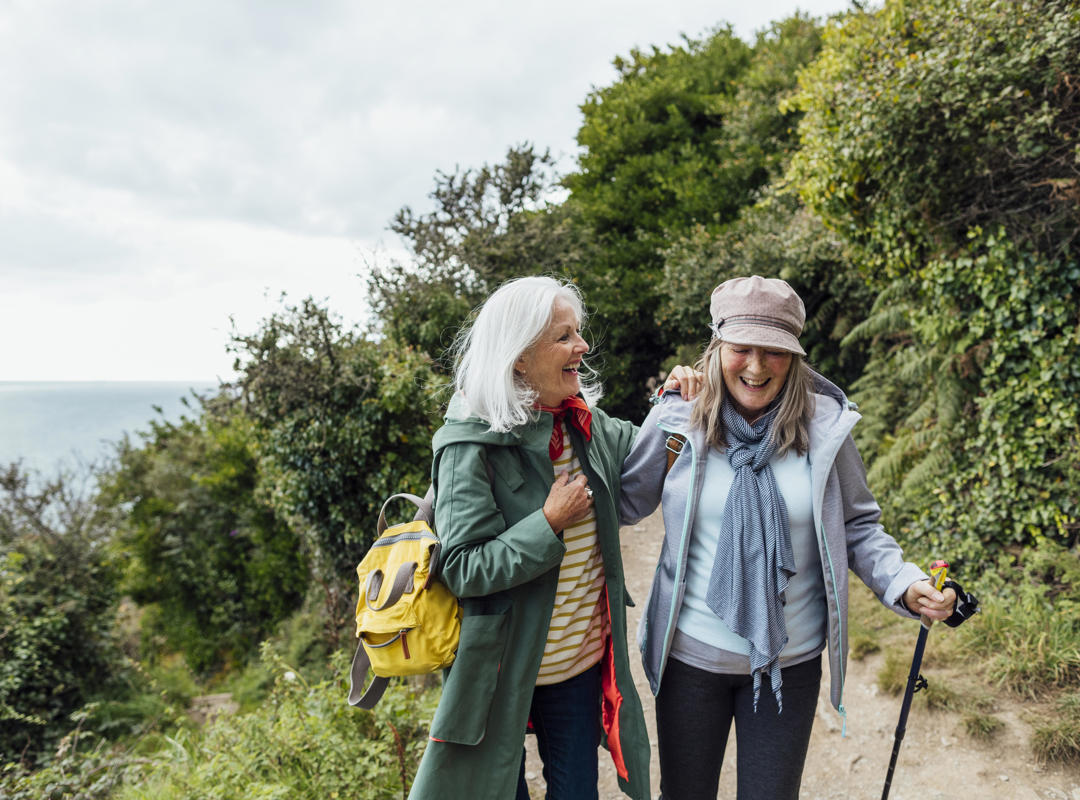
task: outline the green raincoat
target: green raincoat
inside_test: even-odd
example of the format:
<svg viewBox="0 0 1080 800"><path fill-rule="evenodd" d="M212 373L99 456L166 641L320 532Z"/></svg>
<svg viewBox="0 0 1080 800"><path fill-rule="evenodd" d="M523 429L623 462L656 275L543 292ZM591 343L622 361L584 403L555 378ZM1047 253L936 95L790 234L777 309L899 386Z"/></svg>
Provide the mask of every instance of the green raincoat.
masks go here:
<svg viewBox="0 0 1080 800"><path fill-rule="evenodd" d="M463 602L464 613L457 659L445 672L442 698L429 730L429 741L409 796L413 800L511 800L515 795L531 699L551 617L564 546L541 512L555 475L547 449L554 421L551 413L541 413L538 421L506 433L488 433L487 424L476 418L461 419L463 403L456 397L433 441L436 529L443 543L441 578ZM605 744L615 764L621 789L636 800L649 798L649 745L641 704L632 680L627 651L626 606L632 604L625 587L619 542L617 509L620 469L636 434L636 427L594 408L589 443L571 426L570 439L594 494L598 538L604 564L611 637L601 669L603 680L602 720ZM485 460L490 460L494 478L490 481Z"/></svg>

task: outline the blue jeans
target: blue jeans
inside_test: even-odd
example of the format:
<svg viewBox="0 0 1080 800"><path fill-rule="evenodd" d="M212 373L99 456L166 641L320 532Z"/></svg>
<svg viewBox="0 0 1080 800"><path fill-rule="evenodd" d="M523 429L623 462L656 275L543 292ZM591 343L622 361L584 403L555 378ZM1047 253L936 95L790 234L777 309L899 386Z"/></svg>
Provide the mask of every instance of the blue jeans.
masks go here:
<svg viewBox="0 0 1080 800"><path fill-rule="evenodd" d="M600 743L601 685L599 664L578 675L558 684L535 687L529 714L537 737L538 751L543 763L543 776L547 785L546 800L598 800L598 773L597 750ZM525 775L525 753L523 749L516 800L530 800Z"/></svg>

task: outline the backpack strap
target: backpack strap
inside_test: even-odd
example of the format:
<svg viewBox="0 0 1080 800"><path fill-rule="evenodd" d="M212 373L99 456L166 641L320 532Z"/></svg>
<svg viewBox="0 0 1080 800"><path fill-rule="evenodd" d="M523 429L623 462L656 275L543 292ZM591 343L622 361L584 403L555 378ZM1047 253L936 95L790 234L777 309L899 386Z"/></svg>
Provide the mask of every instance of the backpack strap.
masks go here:
<svg viewBox="0 0 1080 800"><path fill-rule="evenodd" d="M351 706L357 706L364 709L372 709L381 698L389 683L389 679L385 677L374 676L366 691L361 691L365 677L370 666L370 661L361 642L357 649L352 662L350 673L350 691L348 697L348 701Z"/></svg>
<svg viewBox="0 0 1080 800"><path fill-rule="evenodd" d="M435 493L433 482L429 486L424 496L418 505L418 510L413 518L414 521L422 519L426 521L434 530L434 510L433 506Z"/></svg>
<svg viewBox="0 0 1080 800"><path fill-rule="evenodd" d="M687 439L683 436L678 434L671 434L667 439L665 443L666 455L667 461L665 471L665 476L670 470L674 462L681 452Z"/></svg>
<svg viewBox="0 0 1080 800"><path fill-rule="evenodd" d="M407 499L419 508L419 512L414 518L414 520L423 518L429 525L434 526L433 512L430 500L425 501L425 499L409 493L397 493L387 498L381 508L377 524L377 535L381 536L387 528L385 515L385 511L390 502L398 498ZM429 494L432 490L429 487Z"/></svg>

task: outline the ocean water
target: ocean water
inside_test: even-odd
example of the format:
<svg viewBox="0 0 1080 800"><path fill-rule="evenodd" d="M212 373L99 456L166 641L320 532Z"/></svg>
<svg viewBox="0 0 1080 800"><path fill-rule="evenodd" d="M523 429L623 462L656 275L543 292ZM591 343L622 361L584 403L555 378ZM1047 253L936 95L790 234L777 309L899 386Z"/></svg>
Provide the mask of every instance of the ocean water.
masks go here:
<svg viewBox="0 0 1080 800"><path fill-rule="evenodd" d="M181 415L193 413L184 407L182 399L194 390L202 394L216 389L214 382L0 382L0 467L20 460L24 468L36 471L48 478L62 468L78 469L80 465L108 458L114 451L114 444L126 433L149 430L149 421L156 418L177 422Z"/></svg>

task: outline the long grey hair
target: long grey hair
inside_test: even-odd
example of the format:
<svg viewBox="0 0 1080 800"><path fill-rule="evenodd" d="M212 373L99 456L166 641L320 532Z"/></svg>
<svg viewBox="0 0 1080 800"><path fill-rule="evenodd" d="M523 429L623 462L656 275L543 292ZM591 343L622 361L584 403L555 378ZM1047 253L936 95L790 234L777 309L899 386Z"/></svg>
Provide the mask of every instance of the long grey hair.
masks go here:
<svg viewBox="0 0 1080 800"><path fill-rule="evenodd" d="M533 409L539 393L515 373L515 364L536 342L551 322L555 301L561 299L570 305L580 326L585 325L586 315L579 290L571 283L544 276L516 278L503 284L482 304L472 323L459 333L453 349L455 355L454 388L463 395L470 413L489 423L489 431L507 432L536 418L538 412ZM590 367L583 362L580 369L581 393L590 407L601 397L602 391Z"/></svg>

